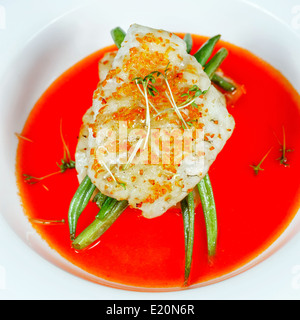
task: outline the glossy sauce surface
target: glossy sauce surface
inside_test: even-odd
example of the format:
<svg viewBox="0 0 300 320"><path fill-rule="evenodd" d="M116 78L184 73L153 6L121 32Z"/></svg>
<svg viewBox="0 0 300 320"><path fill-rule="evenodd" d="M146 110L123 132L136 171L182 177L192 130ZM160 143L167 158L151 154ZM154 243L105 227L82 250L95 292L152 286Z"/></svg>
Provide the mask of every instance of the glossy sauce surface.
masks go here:
<svg viewBox="0 0 300 320"><path fill-rule="evenodd" d="M271 244L284 230L299 209L300 145L300 106L298 94L281 74L265 62L243 49L221 41L216 50L222 45L227 47L229 54L222 66L222 71L247 90L234 105L228 105L228 110L235 117L236 127L232 136L209 171L214 190L218 216L219 231L216 256L208 260L205 225L201 205L197 209L195 225L195 239L191 278L192 284L214 279L238 268L253 259ZM25 183L23 174L42 177L58 170L57 164L63 157L63 148L60 133L61 123L63 136L70 150L73 159L83 115L91 105L93 93L98 83L98 62L104 53L116 48L112 45L89 56L68 70L53 83L34 106L21 134L32 141L20 138L17 160L17 175L21 198L24 209L29 218L51 220L67 219L69 204L78 186L75 170L68 170L62 174L57 174L33 184ZM34 227L47 242L53 248L69 261L92 274L113 282L144 287L181 287L184 275L184 237L182 217L179 209L173 208L160 217L150 220L143 218L139 211L128 208L101 238L97 245L78 253L70 246L68 223L47 225L33 223ZM78 224L78 233L92 222L98 210L94 203L90 203L80 218ZM281 144L285 127L287 149L294 149L286 155L290 166L286 167L279 163ZM256 176L250 165L257 165L271 147L271 151L262 165L263 170ZM205 41L204 37L194 36L193 54Z"/></svg>

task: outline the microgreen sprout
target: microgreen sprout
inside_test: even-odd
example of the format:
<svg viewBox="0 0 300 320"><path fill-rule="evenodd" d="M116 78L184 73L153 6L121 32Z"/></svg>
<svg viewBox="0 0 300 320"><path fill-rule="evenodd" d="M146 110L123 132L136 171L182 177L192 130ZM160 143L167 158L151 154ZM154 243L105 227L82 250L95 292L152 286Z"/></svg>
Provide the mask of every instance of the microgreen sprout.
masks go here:
<svg viewBox="0 0 300 320"><path fill-rule="evenodd" d="M201 96L205 94L209 90L206 90L202 91L197 85L193 85L188 91L188 92L181 95L181 97L187 97L186 101L185 101L178 106L178 108L184 108L191 104L193 107L198 108L198 106L195 102L196 99ZM191 92L195 92L195 94L191 96Z"/></svg>
<svg viewBox="0 0 300 320"><path fill-rule="evenodd" d="M23 174L24 178L24 181L28 183L29 184L34 184L45 179L55 175L61 173L61 171L58 171L51 173L47 175L40 177L35 177L27 174Z"/></svg>
<svg viewBox="0 0 300 320"><path fill-rule="evenodd" d="M30 221L35 224L48 225L54 225L63 224L65 223L65 219L59 220L49 220L33 218L30 218Z"/></svg>
<svg viewBox="0 0 300 320"><path fill-rule="evenodd" d="M262 159L258 165L250 165L250 167L252 167L254 171L255 175L258 175L259 171L263 171L265 170L261 168L262 163L263 163L271 151L272 149L271 147L270 149L267 153Z"/></svg>
<svg viewBox="0 0 300 320"><path fill-rule="evenodd" d="M123 170L127 170L132 162L135 156L140 148L143 141L143 139L139 139L141 140L138 140L132 153L131 154L131 155L128 161L124 167Z"/></svg>
<svg viewBox="0 0 300 320"><path fill-rule="evenodd" d="M146 147L150 134L151 123L150 120L150 111L148 94L153 97L158 93L157 89L153 85L156 81L154 76L155 74L159 75L159 71L154 71L143 78L141 77L136 77L131 80L135 82L139 89L141 84L144 90L143 95L145 99L146 107L146 118L147 134L145 140L144 148Z"/></svg>
<svg viewBox="0 0 300 320"><path fill-rule="evenodd" d="M280 164L286 167L290 166L289 165L288 160L286 156L286 153L294 151L291 149L287 149L286 146L286 139L285 130L283 126L283 143L281 143L279 142L282 147L280 150L281 154L281 157L276 160L279 160L280 162Z"/></svg>
<svg viewBox="0 0 300 320"><path fill-rule="evenodd" d="M15 136L22 140L23 140L30 142L34 142L32 140L18 133L15 133Z"/></svg>
<svg viewBox="0 0 300 320"><path fill-rule="evenodd" d="M187 92L181 95L181 97L187 97L185 101L179 105L176 104L168 79L168 73L170 70L170 62L169 62L163 72L157 71L153 71L143 78L141 77L136 77L132 79L136 84L144 97L146 102L146 125L148 128L147 137L146 135L144 149L148 141L150 133L150 111L149 104L154 108L158 115L164 112L171 110L175 111L175 112L182 123L183 130L188 128L188 124L184 119L180 111L180 109L186 108L187 106L191 105L195 108L199 108L195 101L197 98L205 94L209 90L202 91L197 85L193 85ZM160 76L162 76L167 86L167 91L164 92L169 101L172 107L171 109L166 109L159 113L157 111L154 107L149 100L148 95L153 97L159 93L157 89L154 85L156 83L156 79ZM144 92L141 90L140 85L143 87Z"/></svg>
<svg viewBox="0 0 300 320"><path fill-rule="evenodd" d="M34 184L45 179L58 174L63 173L69 169L74 169L75 167L75 161L71 160L71 155L68 147L64 139L62 132L62 123L61 121L60 128L60 134L63 146L63 157L60 164L56 163L60 170L41 177L36 177L31 175L25 174L23 174L24 178L24 181L30 184Z"/></svg>
<svg viewBox="0 0 300 320"><path fill-rule="evenodd" d="M170 85L168 81L168 76L167 74L170 69L170 64L169 62L164 71L164 73L157 72L157 75L162 75L164 79L168 89L169 93L166 90L165 93L169 101L175 112L179 118L182 123L183 128L187 129L188 127L179 110L174 98Z"/></svg>
<svg viewBox="0 0 300 320"><path fill-rule="evenodd" d="M61 173L64 173L66 170L75 168L75 161L72 160L66 161L63 159L61 160L61 164L57 163L57 164L60 169Z"/></svg>

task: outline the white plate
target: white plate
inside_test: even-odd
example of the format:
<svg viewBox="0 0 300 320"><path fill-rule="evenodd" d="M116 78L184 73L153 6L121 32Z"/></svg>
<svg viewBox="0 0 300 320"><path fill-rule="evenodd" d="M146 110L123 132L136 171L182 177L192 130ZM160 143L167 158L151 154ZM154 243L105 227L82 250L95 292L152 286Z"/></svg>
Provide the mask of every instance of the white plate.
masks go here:
<svg viewBox="0 0 300 320"><path fill-rule="evenodd" d="M265 0L263 7L258 0L247 1L237 0L184 1L174 0L153 0L145 6L138 0L116 1L45 0L41 1L29 0L11 0L0 5L0 75L1 79L0 96L0 140L1 146L0 165L1 171L0 192L1 196L0 211L0 299L180 299L300 299L300 236L298 232L300 227L299 214L279 240L261 256L245 268L254 267L234 277L216 284L196 289L169 293L145 293L125 291L96 284L81 278L86 276L81 271L67 263L48 247L32 229L25 218L19 203L15 181L15 154L17 143L14 133L22 130L24 122L37 99L53 80L74 63L100 48L112 43L109 31L118 25L126 30L132 22L169 30L209 35L221 33L223 39L248 49L269 62L284 74L300 93L300 62L298 57L300 50L300 7L296 1L290 0L288 4L277 1Z"/></svg>

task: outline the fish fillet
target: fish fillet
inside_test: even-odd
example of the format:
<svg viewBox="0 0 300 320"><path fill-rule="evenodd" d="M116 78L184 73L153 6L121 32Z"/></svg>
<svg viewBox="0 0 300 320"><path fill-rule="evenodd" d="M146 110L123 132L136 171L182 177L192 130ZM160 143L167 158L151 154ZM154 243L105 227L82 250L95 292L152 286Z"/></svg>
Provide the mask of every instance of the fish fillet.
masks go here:
<svg viewBox="0 0 300 320"><path fill-rule="evenodd" d="M75 156L79 182L87 175L101 192L119 200L128 200L130 206L141 210L144 217L151 218L159 216L178 203L193 189L206 174L232 133L235 125L233 117L228 113L224 96L212 85L210 80L194 57L186 53L186 43L173 33L134 24L129 29L121 47L118 51L106 54L99 63L99 83L94 93L92 106L84 115ZM151 73L153 82L142 82Z"/></svg>

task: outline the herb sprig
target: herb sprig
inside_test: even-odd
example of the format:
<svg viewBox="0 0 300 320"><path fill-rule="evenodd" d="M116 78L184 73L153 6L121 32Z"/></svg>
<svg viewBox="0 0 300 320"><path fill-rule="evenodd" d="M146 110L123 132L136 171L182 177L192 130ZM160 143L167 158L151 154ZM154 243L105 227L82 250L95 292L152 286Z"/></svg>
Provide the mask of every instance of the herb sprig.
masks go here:
<svg viewBox="0 0 300 320"><path fill-rule="evenodd" d="M74 169L75 167L75 163L76 162L71 159L71 155L62 133L62 121L60 124L60 134L63 146L63 151L64 153L60 163L56 163L60 170L58 171L53 172L47 175L41 177L37 177L27 174L23 174L24 178L24 181L28 183L29 184L34 184L38 182L58 174L63 173L70 169Z"/></svg>
<svg viewBox="0 0 300 320"><path fill-rule="evenodd" d="M138 86L142 84L144 91L144 96L146 100L146 107L147 111L146 124L148 127L148 132L150 127L150 121L149 103L148 95L153 97L159 93L157 89L154 85L156 82L155 76L157 78L162 76L167 86L167 90L164 92L168 99L172 107L171 109L165 109L157 115L170 110L174 110L177 115L182 123L183 128L186 129L188 128L187 122L186 122L181 114L180 109L186 108L187 106L191 105L196 108L198 108L198 106L195 102L196 99L202 95L203 95L209 90L202 91L197 85L193 85L187 92L181 95L181 97L186 97L185 101L178 105L177 105L168 80L168 73L170 69L170 61L163 72L158 71L154 71L145 76L144 78L140 77L136 77L131 80L135 81ZM148 133L147 135L145 145L148 140Z"/></svg>
<svg viewBox="0 0 300 320"><path fill-rule="evenodd" d="M159 71L154 71L144 77L145 78L140 77L136 77L132 79L137 85L142 85L145 90L146 88L147 93L152 96L154 97L157 93L158 95L158 90L155 88L153 84L156 83L156 80L154 76L156 73L157 77L161 74Z"/></svg>
<svg viewBox="0 0 300 320"><path fill-rule="evenodd" d="M46 225L50 225L50 226L52 225L65 224L65 219L57 220L49 220L33 218L28 219L33 223L36 224Z"/></svg>
<svg viewBox="0 0 300 320"><path fill-rule="evenodd" d="M198 106L195 102L196 99L201 96L208 92L208 90L206 90L202 91L197 85L193 85L188 91L188 92L181 95L181 97L187 97L186 101L185 101L178 106L178 108L184 108L191 104L193 107L198 108ZM196 92L195 93L194 95L189 94L192 92Z"/></svg>
<svg viewBox="0 0 300 320"><path fill-rule="evenodd" d="M288 162L288 160L286 154L293 151L292 149L287 149L286 144L286 136L284 126L283 128L283 141L281 144L279 141L279 144L283 147L280 149L281 155L281 157L276 160L279 160L280 162L280 164L286 167L290 166Z"/></svg>
<svg viewBox="0 0 300 320"><path fill-rule="evenodd" d="M257 175L259 174L259 171L264 171L263 167L262 169L261 166L262 164L265 160L273 148L270 148L270 149L267 153L262 159L259 163L258 165L250 165L250 167L252 167L256 176Z"/></svg>

